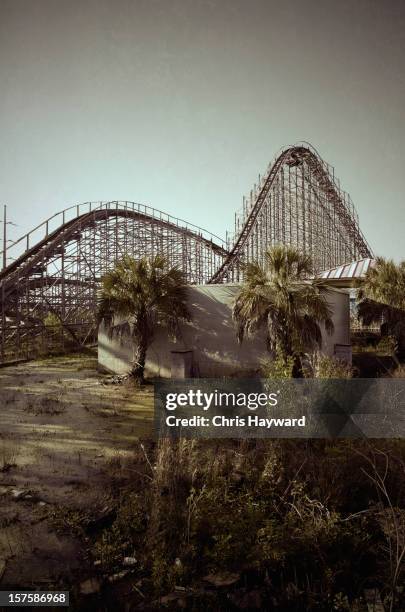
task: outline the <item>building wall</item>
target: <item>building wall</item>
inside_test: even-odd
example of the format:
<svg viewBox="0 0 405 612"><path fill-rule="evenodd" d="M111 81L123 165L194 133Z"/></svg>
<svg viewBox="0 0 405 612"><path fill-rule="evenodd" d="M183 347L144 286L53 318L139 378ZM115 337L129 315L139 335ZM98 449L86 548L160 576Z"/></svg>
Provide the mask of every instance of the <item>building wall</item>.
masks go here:
<svg viewBox="0 0 405 612"><path fill-rule="evenodd" d="M147 377L171 377L172 368L178 367L173 363L178 362L179 354L173 356L172 352L192 351L193 369L192 376L211 377L252 375L258 372L261 360L267 357L264 335L259 333L253 338L244 340L241 345L237 342L234 323L231 316L233 300L239 289L239 285L210 285L190 286L188 290L190 295L189 306L192 317L190 322L181 324L180 337L176 340L169 339L165 329L158 329L152 344L148 350L145 373ZM98 341L98 353L99 365L109 371L121 374L127 372L133 355L132 343L129 338L120 341L116 338L110 339L104 327L100 326ZM335 333L329 337L323 330L323 353L333 356L336 344L349 345L349 294L332 288L326 296L333 311ZM189 354L184 357L189 358Z"/></svg>

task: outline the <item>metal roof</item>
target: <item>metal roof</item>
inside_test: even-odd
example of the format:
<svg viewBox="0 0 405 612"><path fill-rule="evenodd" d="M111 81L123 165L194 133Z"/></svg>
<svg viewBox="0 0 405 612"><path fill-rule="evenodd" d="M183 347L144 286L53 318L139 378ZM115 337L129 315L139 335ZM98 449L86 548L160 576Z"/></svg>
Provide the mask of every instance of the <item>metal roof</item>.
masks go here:
<svg viewBox="0 0 405 612"><path fill-rule="evenodd" d="M329 281L330 284L352 286L356 280L363 279L369 269L375 266L375 259L369 258L365 258L360 260L351 262L325 271L320 274L319 278Z"/></svg>

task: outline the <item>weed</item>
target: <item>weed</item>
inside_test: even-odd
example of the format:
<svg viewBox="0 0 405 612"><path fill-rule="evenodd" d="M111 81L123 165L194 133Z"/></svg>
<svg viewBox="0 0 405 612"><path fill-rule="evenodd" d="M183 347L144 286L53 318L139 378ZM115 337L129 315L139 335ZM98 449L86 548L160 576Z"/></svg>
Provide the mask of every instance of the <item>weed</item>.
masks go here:
<svg viewBox="0 0 405 612"><path fill-rule="evenodd" d="M19 445L15 442L3 440L0 440L0 472L6 472L17 465L17 458L19 454Z"/></svg>
<svg viewBox="0 0 405 612"><path fill-rule="evenodd" d="M60 397L44 396L38 401L28 401L24 408L24 411L30 413L34 414L35 416L44 415L54 416L59 415L65 412L66 408L62 401L61 401Z"/></svg>
<svg viewBox="0 0 405 612"><path fill-rule="evenodd" d="M63 507L55 507L50 511L49 517L55 529L59 532L72 534L78 537L84 537L84 528L89 516L87 512L80 510L70 509Z"/></svg>

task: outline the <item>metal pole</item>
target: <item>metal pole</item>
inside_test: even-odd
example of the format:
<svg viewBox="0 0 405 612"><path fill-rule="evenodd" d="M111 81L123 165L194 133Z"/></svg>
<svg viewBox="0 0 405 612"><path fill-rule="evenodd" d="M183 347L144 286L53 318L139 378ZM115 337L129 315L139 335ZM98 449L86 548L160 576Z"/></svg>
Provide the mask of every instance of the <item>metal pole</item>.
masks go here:
<svg viewBox="0 0 405 612"><path fill-rule="evenodd" d="M7 257L6 253L7 245L7 210L6 212L7 207L5 204L3 207L3 269L7 268L6 267Z"/></svg>

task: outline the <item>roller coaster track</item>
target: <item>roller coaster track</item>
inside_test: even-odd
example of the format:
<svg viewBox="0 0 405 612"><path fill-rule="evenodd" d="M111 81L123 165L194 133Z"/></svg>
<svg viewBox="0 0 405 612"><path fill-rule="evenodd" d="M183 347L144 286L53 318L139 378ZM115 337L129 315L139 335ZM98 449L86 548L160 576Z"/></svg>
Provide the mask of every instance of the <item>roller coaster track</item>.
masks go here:
<svg viewBox="0 0 405 612"><path fill-rule="evenodd" d="M371 257L371 250L359 228L357 216L349 195L342 190L334 177L334 170L325 163L311 146L286 147L276 158L250 195L250 202L244 200L244 205L241 217L235 219L235 239L225 260L209 281L213 283L240 280L242 276L243 264L253 260L262 260L266 248L273 244L292 244L311 255L315 268L318 272L362 257Z"/></svg>
<svg viewBox="0 0 405 612"><path fill-rule="evenodd" d="M189 283L205 283L228 254L220 238L202 229L152 208L131 202L108 202L104 203L87 203L66 209L43 223L11 245L7 255L15 254L14 260L0 273L1 327L0 361L5 361L30 355L42 347L44 352L48 352L50 344L60 348L80 345L95 337L96 328L95 315L97 292L101 278L126 252L136 257L163 253L170 264L183 270Z"/></svg>
<svg viewBox="0 0 405 612"><path fill-rule="evenodd" d="M51 217L8 247L7 254L11 262L0 274L0 363L82 345L97 338L95 316L97 292L102 277L126 252L135 257L163 254L170 264L183 270L189 283L239 282L243 277L244 264L250 261L263 261L266 249L273 244L292 244L310 255L318 272L361 258L371 256L371 250L359 228L357 216L350 198L340 187L333 170L307 142L281 151L243 203L242 211L235 215L234 238L225 245L221 239L205 230L152 208L131 202L90 202L70 207Z"/></svg>

